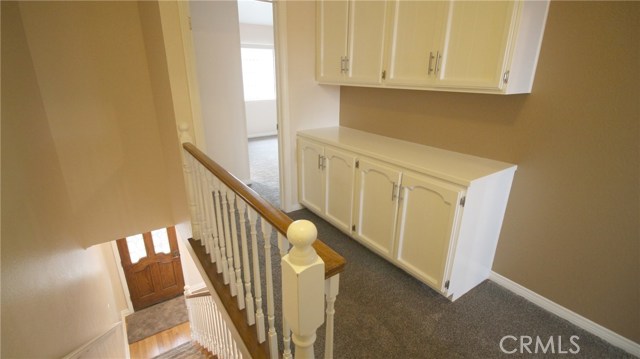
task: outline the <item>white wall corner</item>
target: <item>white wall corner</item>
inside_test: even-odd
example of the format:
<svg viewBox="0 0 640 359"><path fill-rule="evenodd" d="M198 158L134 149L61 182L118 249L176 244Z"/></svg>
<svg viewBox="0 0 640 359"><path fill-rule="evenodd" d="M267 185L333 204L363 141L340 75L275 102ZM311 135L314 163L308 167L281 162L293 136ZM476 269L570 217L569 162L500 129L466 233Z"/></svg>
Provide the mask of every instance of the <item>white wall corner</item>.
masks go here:
<svg viewBox="0 0 640 359"><path fill-rule="evenodd" d="M495 283L516 294L536 305L560 317L615 346L635 356L640 357L640 344L639 344L612 331L546 298L511 280L499 274L492 271L490 274L489 279Z"/></svg>

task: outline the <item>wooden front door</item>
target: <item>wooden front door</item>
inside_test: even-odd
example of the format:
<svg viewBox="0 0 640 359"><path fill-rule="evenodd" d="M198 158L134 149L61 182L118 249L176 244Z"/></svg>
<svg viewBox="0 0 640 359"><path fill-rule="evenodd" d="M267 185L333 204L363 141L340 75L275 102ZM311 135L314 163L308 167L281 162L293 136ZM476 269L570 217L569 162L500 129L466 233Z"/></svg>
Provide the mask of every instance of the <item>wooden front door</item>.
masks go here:
<svg viewBox="0 0 640 359"><path fill-rule="evenodd" d="M138 310L175 297L183 293L184 287L184 281L177 243L175 228L170 227L117 240L117 244L121 259L134 310Z"/></svg>

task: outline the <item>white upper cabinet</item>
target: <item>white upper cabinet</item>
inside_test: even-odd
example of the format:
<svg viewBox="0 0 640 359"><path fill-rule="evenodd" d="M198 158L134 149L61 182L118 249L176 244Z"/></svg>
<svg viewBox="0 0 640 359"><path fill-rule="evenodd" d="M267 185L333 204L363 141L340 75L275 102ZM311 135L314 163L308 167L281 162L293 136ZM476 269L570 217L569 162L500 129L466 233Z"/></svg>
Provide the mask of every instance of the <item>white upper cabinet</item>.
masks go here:
<svg viewBox="0 0 640 359"><path fill-rule="evenodd" d="M388 42L386 64L387 70L385 84L413 86L433 85L436 79L444 51L447 14L449 9L449 3L442 1L410 1L397 0L388 2L389 15L388 28Z"/></svg>
<svg viewBox="0 0 640 359"><path fill-rule="evenodd" d="M317 78L320 82L327 83L363 85L375 85L381 83L382 77L386 11L387 7L385 1L317 1L317 55L316 64Z"/></svg>
<svg viewBox="0 0 640 359"><path fill-rule="evenodd" d="M445 58L439 71L440 85L465 88L502 89L506 84L503 80L506 76L508 58L510 42L510 35L518 13L518 6L522 3L517 3L510 1L455 1L451 3L447 46L444 52Z"/></svg>
<svg viewBox="0 0 640 359"><path fill-rule="evenodd" d="M317 80L322 83L413 89L508 94L531 92L549 4L547 0L484 1L480 0L418 1L405 0L365 1L352 0L346 1L318 0L318 27ZM329 76L326 70L329 63L340 73Z"/></svg>
<svg viewBox="0 0 640 359"><path fill-rule="evenodd" d="M317 4L317 14L316 51L317 59L316 63L317 79L322 82L331 83L337 83L343 81L344 69L344 61L347 51L348 14L349 4L347 1L319 1Z"/></svg>

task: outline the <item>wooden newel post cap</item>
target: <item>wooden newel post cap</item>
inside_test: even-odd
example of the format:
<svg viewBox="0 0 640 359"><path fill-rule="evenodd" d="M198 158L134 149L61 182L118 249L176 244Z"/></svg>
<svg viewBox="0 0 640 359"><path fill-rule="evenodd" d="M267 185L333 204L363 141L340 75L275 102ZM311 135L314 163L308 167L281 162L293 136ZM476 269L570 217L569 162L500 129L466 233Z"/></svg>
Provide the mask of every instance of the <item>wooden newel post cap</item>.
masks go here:
<svg viewBox="0 0 640 359"><path fill-rule="evenodd" d="M308 265L312 263L316 260L317 256L316 252L312 247L313 242L317 239L317 229L313 223L307 220L297 220L290 224L287 230L287 237L293 246L293 247L289 253L290 258L293 264L300 265Z"/></svg>

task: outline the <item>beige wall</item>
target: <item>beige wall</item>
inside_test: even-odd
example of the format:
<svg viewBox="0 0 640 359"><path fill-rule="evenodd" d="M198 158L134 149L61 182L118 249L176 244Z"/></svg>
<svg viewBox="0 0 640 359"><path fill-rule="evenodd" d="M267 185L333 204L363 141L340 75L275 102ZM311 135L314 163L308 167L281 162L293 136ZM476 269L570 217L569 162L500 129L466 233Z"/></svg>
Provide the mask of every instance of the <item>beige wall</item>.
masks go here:
<svg viewBox="0 0 640 359"><path fill-rule="evenodd" d="M338 125L340 93L340 88L336 86L319 85L315 80L315 39L316 5L314 1L280 1L275 3L276 31L276 47L277 55L283 55L278 59L277 70L280 74L280 91L278 95L284 100L288 107L279 108L281 118L286 120L280 124L280 130L283 134L280 141L282 161L285 165L281 174L281 180L283 184L283 208L287 211L300 208L297 198L296 131L307 129L332 126Z"/></svg>
<svg viewBox="0 0 640 359"><path fill-rule="evenodd" d="M2 342L2 357L61 357L101 334L119 320L125 302L108 240L173 224L187 218L180 172L179 153L172 107L157 10L153 5L130 2L100 2L14 3L2 2L2 223ZM109 345L113 357L124 357L124 343L114 334Z"/></svg>
<svg viewBox="0 0 640 359"><path fill-rule="evenodd" d="M249 181L249 164L240 53L240 39L237 4L232 1L195 1L189 3L190 10L197 76L206 146L206 154L241 180Z"/></svg>
<svg viewBox="0 0 640 359"><path fill-rule="evenodd" d="M2 170L2 291L2 357L61 357L104 332L120 319L119 307L122 298L116 283L112 283L109 273L113 257L109 258L110 247L106 244L84 249L85 243L74 228L77 216L54 137L54 132L48 121L52 116L44 98L29 50L18 5L2 2L2 9ZM124 346L120 343L110 343L123 354Z"/></svg>
<svg viewBox="0 0 640 359"><path fill-rule="evenodd" d="M498 273L636 342L640 342L640 190L639 186L640 50L640 2L552 2L532 93L528 95L500 96L342 87L340 125L420 143L518 164L519 168L516 174L493 268Z"/></svg>
<svg viewBox="0 0 640 359"><path fill-rule="evenodd" d="M59 2L53 3L21 2L20 7L26 37L40 95L74 217L73 226L86 246L174 224L170 190L168 161L176 158L166 158L169 145L162 142L167 138L166 119L159 115L155 97L158 93L152 86L146 52L137 4L133 2Z"/></svg>

